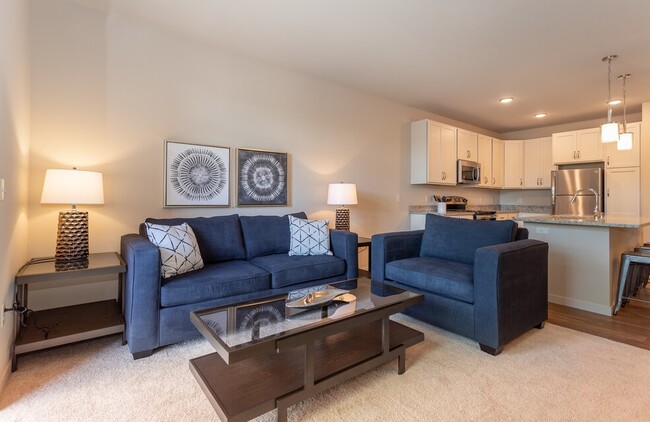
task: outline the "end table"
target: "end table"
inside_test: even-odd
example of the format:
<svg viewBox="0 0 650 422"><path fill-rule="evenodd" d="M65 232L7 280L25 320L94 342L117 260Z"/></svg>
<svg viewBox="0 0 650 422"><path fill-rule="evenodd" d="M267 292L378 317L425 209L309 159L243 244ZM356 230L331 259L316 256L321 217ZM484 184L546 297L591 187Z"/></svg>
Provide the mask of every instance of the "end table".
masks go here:
<svg viewBox="0 0 650 422"><path fill-rule="evenodd" d="M87 261L62 264L55 262L53 258L35 258L26 263L18 272L15 278L18 303L28 309L28 285L46 282L53 283L101 275L118 274L118 297L115 299L36 311L26 318L16 318L17 333L12 349L12 371L17 370L17 355L112 334L124 332L124 322L122 308L123 287L126 264L117 252L91 253Z"/></svg>

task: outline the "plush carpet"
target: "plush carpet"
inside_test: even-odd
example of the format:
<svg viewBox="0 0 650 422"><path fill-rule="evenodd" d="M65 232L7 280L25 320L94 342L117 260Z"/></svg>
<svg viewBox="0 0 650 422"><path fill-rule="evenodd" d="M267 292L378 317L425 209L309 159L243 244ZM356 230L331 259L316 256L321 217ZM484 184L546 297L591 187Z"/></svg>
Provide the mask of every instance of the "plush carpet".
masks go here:
<svg viewBox="0 0 650 422"><path fill-rule="evenodd" d="M534 329L508 345L500 356L493 357L481 352L476 343L404 316L399 315L394 319L425 332L425 341L407 351L407 372L401 376L396 373L396 362L378 368L289 409L289 419L293 421L354 421L459 420L540 421L650 420L650 407L647 402L650 385L650 351L641 349L549 324L542 330ZM12 374L0 400L0 421L174 421L191 419L200 421L219 420L188 369L188 359L212 352L211 346L202 339L163 348L150 357L134 361L117 336L105 338L19 357L19 370ZM276 412L261 416L259 420L275 420Z"/></svg>

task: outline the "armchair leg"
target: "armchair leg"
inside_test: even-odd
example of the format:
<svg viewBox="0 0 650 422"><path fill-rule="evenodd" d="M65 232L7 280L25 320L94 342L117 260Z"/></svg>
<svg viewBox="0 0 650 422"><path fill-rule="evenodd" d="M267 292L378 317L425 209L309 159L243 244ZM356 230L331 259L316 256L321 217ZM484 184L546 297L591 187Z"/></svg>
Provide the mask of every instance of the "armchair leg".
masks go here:
<svg viewBox="0 0 650 422"><path fill-rule="evenodd" d="M133 353L132 352L133 358L135 360L151 356L153 354L153 350L147 350L139 352Z"/></svg>
<svg viewBox="0 0 650 422"><path fill-rule="evenodd" d="M545 325L545 321L543 321L541 322L534 327L538 329L543 329Z"/></svg>
<svg viewBox="0 0 650 422"><path fill-rule="evenodd" d="M496 356L502 352L503 348L503 346L501 346L495 349L486 345L482 344L479 343L480 348L482 351L494 356Z"/></svg>

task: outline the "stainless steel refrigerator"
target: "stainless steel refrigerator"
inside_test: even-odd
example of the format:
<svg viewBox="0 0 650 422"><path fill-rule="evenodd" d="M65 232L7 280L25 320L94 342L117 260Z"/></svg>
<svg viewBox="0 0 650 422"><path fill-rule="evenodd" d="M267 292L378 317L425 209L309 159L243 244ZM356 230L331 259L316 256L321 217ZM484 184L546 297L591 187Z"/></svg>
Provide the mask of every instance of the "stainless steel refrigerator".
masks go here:
<svg viewBox="0 0 650 422"><path fill-rule="evenodd" d="M593 189L597 194L600 205L600 211L604 213L603 182L603 170L599 168L586 168L582 169L572 169L556 170L551 172L551 202L553 215L593 215L596 202L596 196L591 190L583 190L578 194L574 203L571 203L572 196L581 189Z"/></svg>

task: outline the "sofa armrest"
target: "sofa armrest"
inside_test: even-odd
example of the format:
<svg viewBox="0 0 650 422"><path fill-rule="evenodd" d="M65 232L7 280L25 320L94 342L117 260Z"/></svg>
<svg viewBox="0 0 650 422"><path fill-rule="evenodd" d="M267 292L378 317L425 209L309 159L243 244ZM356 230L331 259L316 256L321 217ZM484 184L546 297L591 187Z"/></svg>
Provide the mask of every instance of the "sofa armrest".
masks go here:
<svg viewBox="0 0 650 422"><path fill-rule="evenodd" d="M342 258L346 261L346 279L353 279L358 277L358 236L356 233L334 229L330 231L330 236L331 248L334 255L335 256Z"/></svg>
<svg viewBox="0 0 650 422"><path fill-rule="evenodd" d="M475 253L474 270L474 303L475 337L479 343L499 351L505 343L544 321L548 318L548 243L536 240L527 239L477 249Z"/></svg>
<svg viewBox="0 0 650 422"><path fill-rule="evenodd" d="M125 277L124 292L125 336L131 353L137 353L151 350L159 347L159 313L160 309L161 266L159 249L146 238L138 234L128 234L121 237L121 254L126 262L127 268Z"/></svg>
<svg viewBox="0 0 650 422"><path fill-rule="evenodd" d="M371 279L377 281L383 281L385 278L385 267L389 262L401 259L410 258L419 256L424 230L417 230L415 231L409 231L386 233L373 235L371 239L371 250L372 256Z"/></svg>

